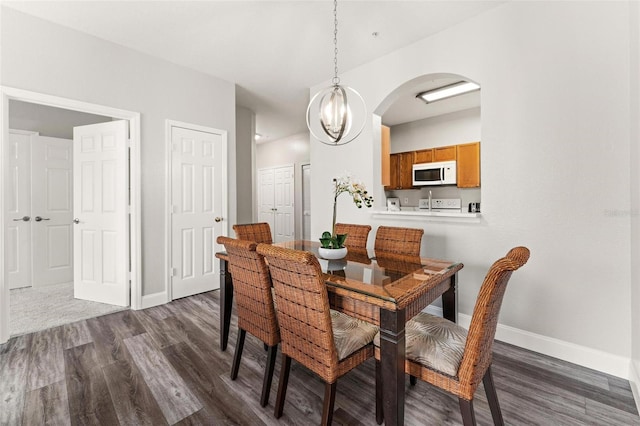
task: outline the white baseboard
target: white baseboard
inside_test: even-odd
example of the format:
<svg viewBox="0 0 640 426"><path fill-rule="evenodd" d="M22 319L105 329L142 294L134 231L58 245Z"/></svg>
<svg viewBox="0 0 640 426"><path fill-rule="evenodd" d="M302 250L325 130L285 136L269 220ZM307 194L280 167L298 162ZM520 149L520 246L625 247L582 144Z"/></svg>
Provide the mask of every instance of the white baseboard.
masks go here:
<svg viewBox="0 0 640 426"><path fill-rule="evenodd" d="M500 341L589 368L628 380L640 388L640 362L635 367L635 378L631 377L630 367L631 363L630 358L620 356L553 338L504 325L498 324L495 338ZM463 314L458 314L458 323L468 330L472 316ZM442 307L430 306L424 311L434 315L442 316ZM635 395L637 404L640 395Z"/></svg>
<svg viewBox="0 0 640 426"><path fill-rule="evenodd" d="M633 360L632 358L630 365L629 379L633 394L636 405L638 412L640 412L640 360Z"/></svg>
<svg viewBox="0 0 640 426"><path fill-rule="evenodd" d="M166 291L160 292L142 296L141 309L144 309L161 305L169 302L168 295Z"/></svg>

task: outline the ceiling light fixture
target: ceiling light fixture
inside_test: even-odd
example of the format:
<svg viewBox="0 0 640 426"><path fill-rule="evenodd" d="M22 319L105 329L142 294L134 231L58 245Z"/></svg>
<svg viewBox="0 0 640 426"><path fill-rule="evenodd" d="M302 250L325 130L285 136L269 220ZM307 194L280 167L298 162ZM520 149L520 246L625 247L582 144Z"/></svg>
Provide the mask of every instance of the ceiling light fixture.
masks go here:
<svg viewBox="0 0 640 426"><path fill-rule="evenodd" d="M347 144L356 138L363 130L366 117L366 107L362 98L355 90L347 86L340 85L340 79L338 75L338 63L337 58L338 54L337 39L338 28L337 11L337 0L334 0L334 76L332 80L332 85L321 90L312 97L307 109L307 125L312 135L321 142L333 146ZM314 115L318 113L318 118Z"/></svg>
<svg viewBox="0 0 640 426"><path fill-rule="evenodd" d="M480 89L480 85L470 82L462 81L457 83L432 90L420 93L415 97L422 99L424 102L429 103L466 93Z"/></svg>

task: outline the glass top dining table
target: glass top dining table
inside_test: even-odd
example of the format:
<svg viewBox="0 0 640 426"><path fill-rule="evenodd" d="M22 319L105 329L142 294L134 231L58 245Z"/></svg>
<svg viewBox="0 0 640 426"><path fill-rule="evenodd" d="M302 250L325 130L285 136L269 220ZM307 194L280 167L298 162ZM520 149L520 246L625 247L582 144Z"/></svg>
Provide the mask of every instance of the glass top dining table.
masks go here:
<svg viewBox="0 0 640 426"><path fill-rule="evenodd" d="M311 252L317 257L323 272L331 308L373 323L380 327L380 359L381 363L384 419L387 425L404 424L405 358L405 322L441 296L443 317L455 322L457 318L457 273L464 265L459 262L393 254L363 249L349 249L346 258L338 260L325 260L318 254L319 242L298 240L273 244L283 247ZM219 259L220 279L220 324L221 330L220 349L226 350L228 339L233 297L233 286L232 275L229 271L226 253L220 252L215 255Z"/></svg>

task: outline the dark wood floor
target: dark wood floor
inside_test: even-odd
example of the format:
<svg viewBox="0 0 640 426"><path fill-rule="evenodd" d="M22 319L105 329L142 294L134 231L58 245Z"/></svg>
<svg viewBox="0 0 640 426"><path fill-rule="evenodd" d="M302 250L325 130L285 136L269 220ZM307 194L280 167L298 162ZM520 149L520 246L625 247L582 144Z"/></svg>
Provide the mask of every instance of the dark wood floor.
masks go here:
<svg viewBox="0 0 640 426"><path fill-rule="evenodd" d="M231 382L229 374L236 336L235 319L227 352L219 351L218 292L211 292L142 311L124 311L14 338L0 347L0 425L78 424L125 425L147 424L152 425L170 424L191 425L236 424L246 425L279 424L289 425L318 424L322 406L323 384L308 371L293 363L284 414L278 422L272 415L278 380L279 356L269 406L260 408L259 398L266 355L262 344L248 334L238 380ZM508 425L640 425L630 386L627 381L498 342L495 347L494 377L505 420ZM375 425L374 384L374 362L370 361L339 380L333 424ZM461 425L457 400L423 383L410 387L407 380L406 423L412 425ZM475 402L479 425L492 424L484 392L480 387Z"/></svg>

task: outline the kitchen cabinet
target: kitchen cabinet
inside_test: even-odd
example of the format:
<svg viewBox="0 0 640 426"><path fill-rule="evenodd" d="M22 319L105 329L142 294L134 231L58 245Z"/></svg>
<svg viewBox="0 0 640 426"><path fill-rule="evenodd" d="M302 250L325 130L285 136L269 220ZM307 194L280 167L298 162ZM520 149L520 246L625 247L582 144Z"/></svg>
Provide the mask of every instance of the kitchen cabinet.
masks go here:
<svg viewBox="0 0 640 426"><path fill-rule="evenodd" d="M414 152L414 164L426 163L433 162L433 149L431 148L429 149L419 150Z"/></svg>
<svg viewBox="0 0 640 426"><path fill-rule="evenodd" d="M390 127L382 125L381 128L381 182L387 189L391 184L390 161Z"/></svg>
<svg viewBox="0 0 640 426"><path fill-rule="evenodd" d="M451 146L438 147L414 151L414 164L447 161L455 161L457 155L456 144Z"/></svg>
<svg viewBox="0 0 640 426"><path fill-rule="evenodd" d="M433 162L450 161L456 161L457 157L457 148L456 144L451 146L439 147L433 148Z"/></svg>
<svg viewBox="0 0 640 426"><path fill-rule="evenodd" d="M457 170L457 186L461 188L467 188L480 187L480 142L472 142L474 143L461 144L456 146Z"/></svg>
<svg viewBox="0 0 640 426"><path fill-rule="evenodd" d="M385 186L385 190L406 189L413 189L412 170L414 157L413 152L405 152L401 153L391 154L389 163L390 175L389 185Z"/></svg>

